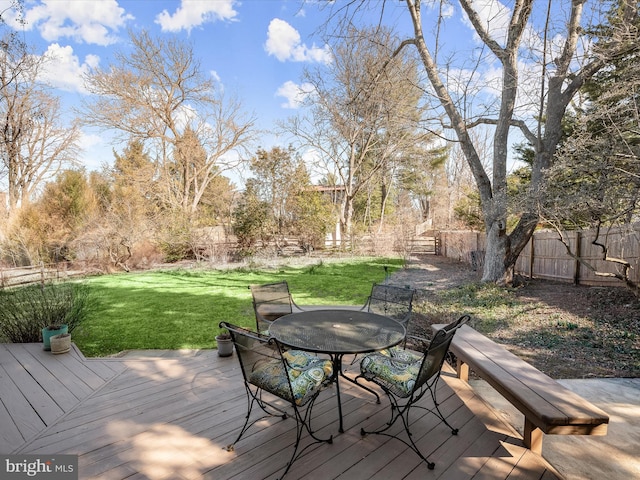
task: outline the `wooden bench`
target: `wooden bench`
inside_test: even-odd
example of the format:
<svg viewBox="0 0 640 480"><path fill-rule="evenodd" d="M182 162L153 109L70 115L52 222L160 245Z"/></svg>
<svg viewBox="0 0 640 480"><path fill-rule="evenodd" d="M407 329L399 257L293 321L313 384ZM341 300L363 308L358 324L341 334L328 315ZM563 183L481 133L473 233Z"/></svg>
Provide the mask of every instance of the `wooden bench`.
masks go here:
<svg viewBox="0 0 640 480"><path fill-rule="evenodd" d="M524 433L524 444L534 452L540 454L542 449L542 434L579 435L606 435L609 419L606 413L548 376L467 325L458 330L449 349L457 358L457 374L460 379L468 382L469 368L486 381L525 416ZM433 325L434 331L445 325Z"/></svg>

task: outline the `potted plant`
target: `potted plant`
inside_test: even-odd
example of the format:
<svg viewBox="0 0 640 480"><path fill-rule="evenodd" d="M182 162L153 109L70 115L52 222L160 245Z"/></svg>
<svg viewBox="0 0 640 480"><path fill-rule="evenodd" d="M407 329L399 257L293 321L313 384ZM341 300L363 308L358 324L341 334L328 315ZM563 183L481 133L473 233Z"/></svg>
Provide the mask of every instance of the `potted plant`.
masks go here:
<svg viewBox="0 0 640 480"><path fill-rule="evenodd" d="M52 324L43 328L42 331L43 347L45 351L51 351L51 345L50 341L52 336L68 333L68 324Z"/></svg>
<svg viewBox="0 0 640 480"><path fill-rule="evenodd" d="M223 329L215 338L217 343L218 351L218 356L225 357L233 355L233 341L231 336L229 332Z"/></svg>
<svg viewBox="0 0 640 480"><path fill-rule="evenodd" d="M71 334L67 333L62 333L51 337L50 342L51 352L54 354L61 354L70 351L71 345Z"/></svg>

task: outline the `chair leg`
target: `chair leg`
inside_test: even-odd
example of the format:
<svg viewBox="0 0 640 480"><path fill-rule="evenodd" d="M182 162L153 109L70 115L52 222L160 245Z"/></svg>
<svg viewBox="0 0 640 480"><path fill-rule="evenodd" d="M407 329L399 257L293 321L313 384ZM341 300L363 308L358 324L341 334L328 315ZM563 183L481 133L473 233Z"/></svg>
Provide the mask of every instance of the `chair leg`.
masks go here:
<svg viewBox="0 0 640 480"><path fill-rule="evenodd" d="M315 402L315 397L307 406L305 410L304 416L302 416L297 406L294 406L294 413L296 420L296 440L292 454L280 479L282 480L289 470L294 462L310 447L318 443L325 443L332 444L332 435L327 439L322 439L317 437L312 429L310 424L311 418L311 411ZM298 450L305 429L313 441L308 444L298 452Z"/></svg>
<svg viewBox="0 0 640 480"><path fill-rule="evenodd" d="M364 436L368 434L372 434L381 435L396 439L402 442L417 454L427 465L428 469L433 470L435 467L435 463L428 460L419 449L413 440L409 425L409 412L414 401L410 399L406 404L400 405L396 397L385 389L391 403L392 417L390 421L386 423L385 427L375 431L367 431L363 428L361 428L361 435ZM399 436L387 433L387 431L399 418L401 419L408 441L401 438Z"/></svg>
<svg viewBox="0 0 640 480"><path fill-rule="evenodd" d="M326 439L318 438L310 425L312 409L315 403L315 397L307 405L304 409L304 417L297 406L293 406L294 416L296 423L296 439L292 454L280 479L284 477L294 462L308 448L317 443L325 443L332 444L333 435ZM254 391L249 384L245 384L248 406L245 422L235 441L227 446L227 451L234 451L235 445L249 428L257 422L266 418L273 417L278 417L285 419L289 416L285 411L263 400L261 396L263 390L257 389ZM254 405L258 405L266 414L250 421L252 411ZM300 450L299 449L300 443L305 429L313 441Z"/></svg>
<svg viewBox="0 0 640 480"><path fill-rule="evenodd" d="M435 384L428 388L434 405L434 410L429 410L434 414L451 430L452 435L457 435L459 430L450 425L442 413L439 408L439 404L436 398L436 384Z"/></svg>
<svg viewBox="0 0 640 480"><path fill-rule="evenodd" d="M433 383L424 385L422 390L417 394L406 400L406 403L401 405L398 398L386 388L383 388L390 401L391 407L391 419L387 422L385 427L375 431L367 431L361 428L361 435L372 434L382 435L398 439L414 451L427 465L429 469L434 469L435 464L427 459L419 449L413 439L413 435L410 428L409 414L412 409L420 409L432 413L451 430L452 435L458 435L458 429L451 426L439 408L439 404L436 397L436 389L438 378ZM401 419L408 441L386 432L399 419ZM434 407L428 408L417 404L425 394L428 390Z"/></svg>
<svg viewBox="0 0 640 480"><path fill-rule="evenodd" d="M438 381L436 378L436 381L429 385L425 385L423 390L420 394L415 400L419 400L426 392L428 390L430 394L433 405L433 408L429 408L422 406L418 405L414 405L414 408L419 408L427 411L433 414L451 430L452 435L457 435L459 431L458 429L453 427L446 419L446 418L439 408L439 403L437 400L437 393L436 389Z"/></svg>
<svg viewBox="0 0 640 480"><path fill-rule="evenodd" d="M226 448L227 451L233 451L236 443L237 443L248 429L257 422L268 417L279 417L284 420L288 416L286 412L264 402L261 397L261 392L258 391L254 392L245 382L245 386L247 397L247 413L245 418L245 422L236 439L230 444ZM250 422L251 414L255 403L266 413ZM270 411L271 408L274 411Z"/></svg>

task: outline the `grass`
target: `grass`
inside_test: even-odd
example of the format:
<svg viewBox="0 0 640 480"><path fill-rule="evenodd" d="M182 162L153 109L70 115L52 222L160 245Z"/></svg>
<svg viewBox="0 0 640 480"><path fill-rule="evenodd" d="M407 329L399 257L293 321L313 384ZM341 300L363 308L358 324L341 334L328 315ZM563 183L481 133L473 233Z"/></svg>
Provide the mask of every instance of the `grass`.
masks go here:
<svg viewBox="0 0 640 480"><path fill-rule="evenodd" d="M224 320L243 326L255 328L255 322L248 285L286 280L296 303L303 305L356 305L364 303L373 283L381 281L385 278L384 266L389 266L389 273L402 267L403 260L390 258L368 258L336 263L320 262L311 266L289 267L285 266L270 270L251 269L215 270L170 270L110 275L91 278L87 282L92 300L91 309L83 323L74 333L73 340L86 356L105 356L131 349L195 349L214 348L219 322Z"/></svg>

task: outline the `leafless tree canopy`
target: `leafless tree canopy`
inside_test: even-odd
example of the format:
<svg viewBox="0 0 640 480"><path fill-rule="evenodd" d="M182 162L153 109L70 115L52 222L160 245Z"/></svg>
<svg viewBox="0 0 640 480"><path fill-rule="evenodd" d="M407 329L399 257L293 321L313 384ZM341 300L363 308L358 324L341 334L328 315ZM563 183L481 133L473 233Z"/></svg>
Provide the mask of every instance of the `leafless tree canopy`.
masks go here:
<svg viewBox="0 0 640 480"><path fill-rule="evenodd" d="M407 15L411 18L413 34L401 42L394 53L399 54L406 48L414 47L420 58L432 92L445 114L472 172L480 195L487 238L487 247L483 277L485 281L509 282L516 259L537 226L539 218L535 200L522 213L516 227L507 232L507 215L508 209L507 182L510 136L516 128L534 148L535 158L532 167L530 194L535 199L549 180L545 172L552 165L556 149L562 137L562 122L570 103L585 82L621 54L640 49L637 30L638 6L634 0L622 0L617 4L593 1L573 0L563 9L550 2L548 10L532 0L516 0L505 6L495 3L481 5L470 0L460 0L451 4L456 9L455 22L463 11L482 44L470 58L471 68L463 69L470 75L453 77L456 53L442 54L438 35L448 18L442 14L444 3L405 0ZM481 111L473 107L478 103L470 95L482 87L476 80L477 67L481 61L497 62L501 68L499 84L492 87L497 90L496 101L481 105ZM330 16L343 24L356 20L360 11L370 7L380 10L392 7L390 2L373 2L352 1L332 4ZM490 169L486 169L471 131L481 126L493 128L493 133ZM584 27L599 23L612 23L613 34L595 48L584 50L583 46L590 43ZM524 63L536 67L525 76L521 74ZM536 109L520 107L537 97ZM586 18L585 7L591 17Z"/></svg>
<svg viewBox="0 0 640 480"><path fill-rule="evenodd" d="M38 72L41 66L47 59L29 54L25 48L7 41L7 48L0 51L0 138L1 175L6 178L10 210L32 199L35 193L44 186L45 181L54 177L65 166L74 165L78 148L79 130L76 124L68 125L62 117L62 110L59 99L48 92L46 86L39 83Z"/></svg>
<svg viewBox="0 0 640 480"><path fill-rule="evenodd" d="M421 91L418 86L416 63L410 56L391 56L396 41L390 31L380 28L359 30L350 26L341 38L336 40L332 50L334 61L329 67L307 72L305 79L313 88L308 97L310 114L303 118L292 119L286 127L302 145L308 148L317 156L324 178L335 178L344 189L340 218L342 233L347 237L351 234L354 198L376 179L381 181L395 175L402 160L419 147L426 148L432 137L425 132L419 133L418 126L424 106L420 102Z"/></svg>
<svg viewBox="0 0 640 480"><path fill-rule="evenodd" d="M139 34L130 33L131 51L117 53L113 64L106 70L96 70L86 77L87 87L95 96L85 104L85 121L108 130L118 131L126 139L133 138L142 140L152 152L157 164L157 173L164 181L164 202L190 215L194 214L211 180L222 172L238 165L247 145L253 138L254 119L244 114L239 101L226 98L222 89L216 85L210 76L204 74L190 46L171 37L154 38L144 31Z"/></svg>

